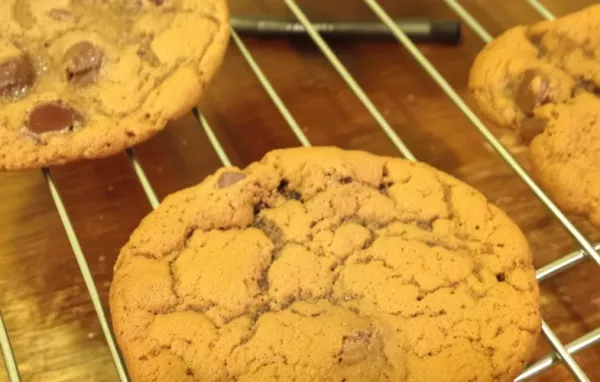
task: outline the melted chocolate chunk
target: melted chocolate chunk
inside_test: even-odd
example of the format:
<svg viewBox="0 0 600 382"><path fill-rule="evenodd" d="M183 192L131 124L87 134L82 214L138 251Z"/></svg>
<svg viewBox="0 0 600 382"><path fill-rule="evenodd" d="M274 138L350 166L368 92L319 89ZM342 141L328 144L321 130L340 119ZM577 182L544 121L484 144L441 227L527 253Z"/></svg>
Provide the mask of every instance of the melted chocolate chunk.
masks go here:
<svg viewBox="0 0 600 382"><path fill-rule="evenodd" d="M534 69L531 69L526 71L522 80L516 91L515 102L522 112L529 116L533 115L533 109L542 105L550 100L550 91L549 80L546 75Z"/></svg>
<svg viewBox="0 0 600 382"><path fill-rule="evenodd" d="M235 184L241 181L247 177L246 175L242 173L230 172L223 172L217 182L218 187L221 188L225 188Z"/></svg>
<svg viewBox="0 0 600 382"><path fill-rule="evenodd" d="M521 140L524 144L529 144L535 137L543 132L547 126L548 120L544 118L536 117L528 118L523 120L520 127L520 132L519 132Z"/></svg>
<svg viewBox="0 0 600 382"><path fill-rule="evenodd" d="M86 41L82 41L72 46L65 54L66 70L67 79L71 82L83 85L87 85L92 83L96 80L103 61L104 56L103 52L90 42Z"/></svg>
<svg viewBox="0 0 600 382"><path fill-rule="evenodd" d="M26 124L28 129L32 132L37 134L41 134L49 132L54 132L66 130L72 130L76 124L82 122L83 118L77 111L70 107L58 102L50 102L38 105L30 112L28 120Z"/></svg>
<svg viewBox="0 0 600 382"><path fill-rule="evenodd" d="M28 57L24 56L22 56L0 63L0 95L7 96L15 96L20 94L33 84L35 76L34 69L32 64Z"/></svg>

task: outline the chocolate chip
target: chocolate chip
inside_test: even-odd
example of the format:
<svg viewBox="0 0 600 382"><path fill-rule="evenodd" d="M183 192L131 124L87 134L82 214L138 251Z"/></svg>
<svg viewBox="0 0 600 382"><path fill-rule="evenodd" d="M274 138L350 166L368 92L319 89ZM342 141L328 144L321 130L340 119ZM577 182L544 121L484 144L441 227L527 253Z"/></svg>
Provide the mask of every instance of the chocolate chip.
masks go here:
<svg viewBox="0 0 600 382"><path fill-rule="evenodd" d="M589 80L581 77L576 79L576 85L572 90L572 94L573 98L574 96L582 91L588 92L597 96L600 96L600 88L591 80Z"/></svg>
<svg viewBox="0 0 600 382"><path fill-rule="evenodd" d="M539 50L541 46L541 41L543 37L543 34L537 33L539 34L534 34L530 32L528 32L527 36L531 44Z"/></svg>
<svg viewBox="0 0 600 382"><path fill-rule="evenodd" d="M279 193L283 193L287 190L289 183L290 182L286 179L282 179L279 184L277 189Z"/></svg>
<svg viewBox="0 0 600 382"><path fill-rule="evenodd" d="M261 201L260 203L254 205L253 207L253 211L254 215L258 215L262 210L269 207L266 203Z"/></svg>
<svg viewBox="0 0 600 382"><path fill-rule="evenodd" d="M65 53L66 71L67 79L72 82L82 85L87 85L93 83L97 78L104 56L103 52L90 42L86 41L82 41L74 45Z"/></svg>
<svg viewBox="0 0 600 382"><path fill-rule="evenodd" d="M534 117L532 118L528 118L523 120L520 126L520 136L522 143L529 144L535 137L543 132L547 126L548 122L547 118Z"/></svg>
<svg viewBox="0 0 600 382"><path fill-rule="evenodd" d="M162 5L164 2L164 0L150 0L150 2L156 5Z"/></svg>
<svg viewBox="0 0 600 382"><path fill-rule="evenodd" d="M539 107L550 100L550 89L548 76L534 69L530 69L525 72L522 80L516 91L515 102L522 112L529 116L532 115L534 108Z"/></svg>
<svg viewBox="0 0 600 382"><path fill-rule="evenodd" d="M20 94L33 84L35 76L34 69L32 64L28 57L24 56L20 56L7 61L0 64L0 95L7 96L15 96Z"/></svg>
<svg viewBox="0 0 600 382"><path fill-rule="evenodd" d="M296 200L301 201L302 199L302 193L301 195L298 191L292 190L288 190L283 194L284 196L285 197L290 200Z"/></svg>
<svg viewBox="0 0 600 382"><path fill-rule="evenodd" d="M286 179L282 179L279 184L277 189L279 193L289 200L296 200L301 201L302 197L302 196L299 192L294 190L290 190L288 187L290 182Z"/></svg>
<svg viewBox="0 0 600 382"><path fill-rule="evenodd" d="M241 181L247 177L246 175L242 173L230 172L223 172L217 182L219 188L225 188L235 184Z"/></svg>
<svg viewBox="0 0 600 382"><path fill-rule="evenodd" d="M70 107L58 102L50 102L38 105L30 112L28 120L26 124L29 130L34 133L39 134L50 132L55 132L65 130L72 130L75 125L82 122L83 118L77 111Z"/></svg>

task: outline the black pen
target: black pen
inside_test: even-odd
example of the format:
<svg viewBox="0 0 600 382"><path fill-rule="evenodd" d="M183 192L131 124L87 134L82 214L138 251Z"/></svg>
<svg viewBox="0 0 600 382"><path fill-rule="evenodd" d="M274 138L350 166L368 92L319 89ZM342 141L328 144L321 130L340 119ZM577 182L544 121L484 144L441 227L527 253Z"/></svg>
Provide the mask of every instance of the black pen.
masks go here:
<svg viewBox="0 0 600 382"><path fill-rule="evenodd" d="M417 42L423 42L453 44L459 44L461 37L461 31L460 22L452 20L442 20L436 21L416 20L396 20L397 25L408 37ZM306 34L306 30L300 22L294 21L258 18L249 18L231 17L231 26L240 34L262 37L281 37ZM316 22L312 24L316 30L324 36L357 37L393 37L392 33L383 23L375 22Z"/></svg>

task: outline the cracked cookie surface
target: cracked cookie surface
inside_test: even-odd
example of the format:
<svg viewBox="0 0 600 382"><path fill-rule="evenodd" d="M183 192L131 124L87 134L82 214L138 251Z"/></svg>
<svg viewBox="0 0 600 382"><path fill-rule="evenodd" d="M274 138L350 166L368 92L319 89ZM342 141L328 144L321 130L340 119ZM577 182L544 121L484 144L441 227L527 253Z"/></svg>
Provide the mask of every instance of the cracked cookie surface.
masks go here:
<svg viewBox="0 0 600 382"><path fill-rule="evenodd" d="M359 152L324 147L275 150L243 170L236 168L222 168L199 184L169 196L138 227L119 255L109 297L114 330L133 381L512 381L529 359L540 329L539 294L528 243L516 225L478 192L455 179L424 164Z"/></svg>
<svg viewBox="0 0 600 382"><path fill-rule="evenodd" d="M164 128L167 122L183 115L196 105L206 86L219 67L229 39L228 11L224 0L7 0L0 5L0 100L0 169L15 170L34 168L112 155L149 138Z"/></svg>
<svg viewBox="0 0 600 382"><path fill-rule="evenodd" d="M477 57L471 70L469 84L479 107L485 115L502 126L514 129L520 136L523 143L530 144L529 153L536 178L564 210L587 216L595 226L600 226L600 172L597 165L600 155L599 128L597 118L600 102L600 37L600 5L596 5L556 20L512 28L487 45Z"/></svg>

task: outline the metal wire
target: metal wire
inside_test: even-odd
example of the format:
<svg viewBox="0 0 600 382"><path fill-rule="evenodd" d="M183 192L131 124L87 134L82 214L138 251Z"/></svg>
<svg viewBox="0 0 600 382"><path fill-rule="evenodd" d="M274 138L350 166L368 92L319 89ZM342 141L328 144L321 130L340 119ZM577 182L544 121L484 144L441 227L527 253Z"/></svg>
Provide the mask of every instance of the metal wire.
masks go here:
<svg viewBox="0 0 600 382"><path fill-rule="evenodd" d="M567 255L544 266L540 268L536 271L536 278L538 281L542 281L571 267L577 264L587 257L583 250L579 250ZM595 248L597 251L600 250L600 245L596 243Z"/></svg>
<svg viewBox="0 0 600 382"><path fill-rule="evenodd" d="M458 1L454 0L445 0L446 4L457 13L460 17L482 40L486 42L490 42L493 38L474 17L470 15L466 9L462 7L462 6Z"/></svg>
<svg viewBox="0 0 600 382"><path fill-rule="evenodd" d="M300 142L304 146L311 146L310 142L278 94L262 71L262 70L254 59L252 55L238 35L232 27L231 32L231 37L246 60L250 67L269 96Z"/></svg>
<svg viewBox="0 0 600 382"><path fill-rule="evenodd" d="M230 160L222 146L213 131L209 123L199 111L198 108L194 108L193 113L199 123L203 129L223 165L228 167L232 165Z"/></svg>
<svg viewBox="0 0 600 382"><path fill-rule="evenodd" d="M0 311L0 348L3 356L4 362L8 377L10 382L20 382L20 377L16 360L11 347L7 329L6 329L2 315Z"/></svg>
<svg viewBox="0 0 600 382"><path fill-rule="evenodd" d="M332 50L316 30L310 21L294 0L283 0L294 14L298 20L302 23L311 38L345 81L379 125L380 127L393 143L405 158L413 161L417 160L412 153L391 127L387 121L375 106L353 77L333 52Z"/></svg>
<svg viewBox="0 0 600 382"><path fill-rule="evenodd" d="M128 381L126 370L116 346L114 338L103 307L89 267L78 240L63 202L50 171L48 168L44 168L42 172L48 184L52 198L54 202L65 230L89 294L93 305L100 322L101 328L105 337L119 377L120 381Z"/></svg>
<svg viewBox="0 0 600 382"><path fill-rule="evenodd" d="M524 0L528 3L545 18L549 20L553 20L555 19L555 15L551 12L543 5L537 0Z"/></svg>
<svg viewBox="0 0 600 382"><path fill-rule="evenodd" d="M209 124L204 117L197 108L193 108L193 113L197 121L205 132L209 140L213 146L223 166L231 166L232 164L217 138L216 137Z"/></svg>
<svg viewBox="0 0 600 382"><path fill-rule="evenodd" d="M531 378L549 369L556 363L560 362L561 360L556 353L553 353L544 357L530 366L528 369L515 379L515 382L521 382ZM569 354L574 354L589 347L590 346L600 341L600 328L599 328L581 337L565 346L566 349Z"/></svg>
<svg viewBox="0 0 600 382"><path fill-rule="evenodd" d="M159 203L158 197L157 197L155 192L151 186L149 181L140 163L138 162L137 157L133 149L130 148L126 150L126 153L129 158L134 171L147 197L152 208L155 209L158 207Z"/></svg>
<svg viewBox="0 0 600 382"><path fill-rule="evenodd" d="M590 381L582 370L569 353L565 348L558 338L550 328L544 320L542 320L542 331L556 352L559 357L567 364L568 368L572 374L578 381L585 382Z"/></svg>

